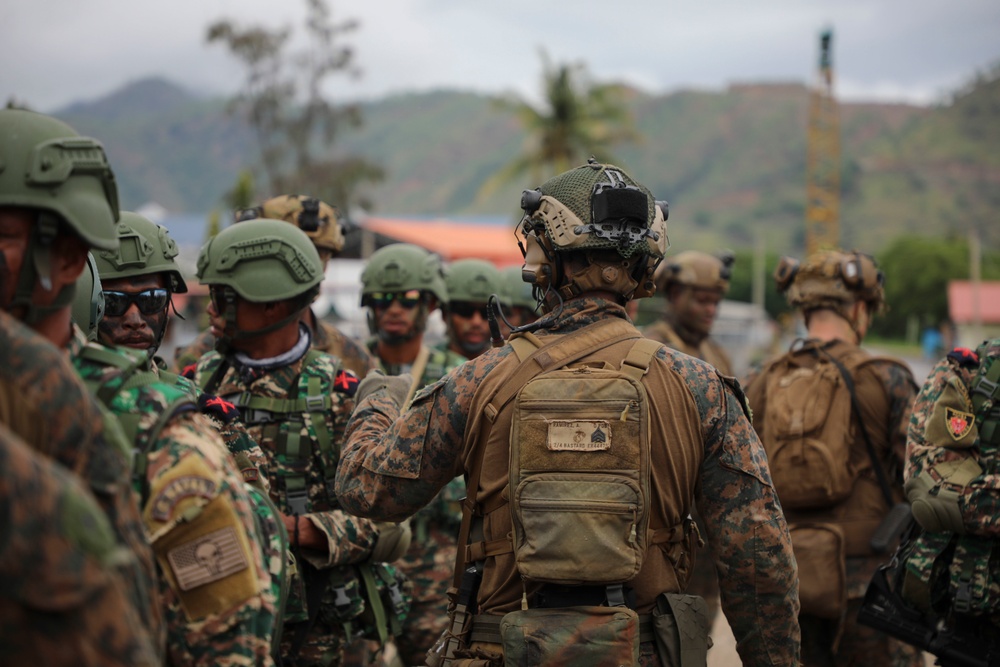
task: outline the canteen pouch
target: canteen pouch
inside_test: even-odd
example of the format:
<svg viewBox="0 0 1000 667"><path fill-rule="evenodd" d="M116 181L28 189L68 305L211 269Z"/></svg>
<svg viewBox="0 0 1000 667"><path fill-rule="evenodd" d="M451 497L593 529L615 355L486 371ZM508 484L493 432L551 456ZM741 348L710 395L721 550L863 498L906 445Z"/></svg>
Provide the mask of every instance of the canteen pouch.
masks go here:
<svg viewBox="0 0 1000 667"><path fill-rule="evenodd" d="M636 666L639 659L639 625L637 613L626 607L581 606L547 609L541 608L508 612L501 620L500 629L505 667L538 667L554 665L571 665L575 667Z"/></svg>
<svg viewBox="0 0 1000 667"><path fill-rule="evenodd" d="M799 594L802 614L837 621L841 620L847 608L846 563L844 536L840 528L833 524L790 524L789 530L799 575Z"/></svg>

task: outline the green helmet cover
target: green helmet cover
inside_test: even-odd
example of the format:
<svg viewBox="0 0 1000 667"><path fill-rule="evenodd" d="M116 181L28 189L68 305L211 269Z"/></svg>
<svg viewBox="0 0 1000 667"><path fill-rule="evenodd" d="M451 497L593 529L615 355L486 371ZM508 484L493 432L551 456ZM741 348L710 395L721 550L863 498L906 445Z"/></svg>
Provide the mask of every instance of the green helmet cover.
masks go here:
<svg viewBox="0 0 1000 667"><path fill-rule="evenodd" d="M175 259L178 254L177 244L170 236L167 229L134 212L123 211L116 228L117 237L120 243L118 250L105 250L95 253L99 274L105 279L127 278L161 273L166 274L170 291L174 293L187 293L187 287Z"/></svg>
<svg viewBox="0 0 1000 667"><path fill-rule="evenodd" d="M533 311L536 309L537 303L533 295L533 286L523 280L523 274L520 266L511 266L501 272L504 285L503 300L504 304L509 307L524 307Z"/></svg>
<svg viewBox="0 0 1000 667"><path fill-rule="evenodd" d="M105 305L100 276L96 261L92 253L88 253L87 266L77 280L75 293L72 305L72 319L87 335L89 341L97 340L99 323L103 317Z"/></svg>
<svg viewBox="0 0 1000 667"><path fill-rule="evenodd" d="M286 300L301 295L318 286L324 278L322 263L315 247L307 235L297 227L282 221L267 219L255 219L228 226L201 248L197 264L197 276L202 284L227 286L247 301L262 303Z"/></svg>
<svg viewBox="0 0 1000 667"><path fill-rule="evenodd" d="M398 292L416 289L433 294L441 305L447 303L448 293L445 284L442 265L438 256L414 244L396 243L381 248L372 254L361 275L362 287L362 306L368 305L367 297L373 293L382 292Z"/></svg>
<svg viewBox="0 0 1000 667"><path fill-rule="evenodd" d="M445 283L449 298L449 302L463 302L486 303L491 294L504 294L503 281L500 271L490 262L478 259L464 259L453 262L446 270L445 277Z"/></svg>
<svg viewBox="0 0 1000 667"><path fill-rule="evenodd" d="M61 219L92 248L112 250L118 245L114 225L119 216L118 194L115 179L102 145L96 140L80 136L73 128L54 118L36 112L14 109L0 109L0 206L20 207L49 212Z"/></svg>

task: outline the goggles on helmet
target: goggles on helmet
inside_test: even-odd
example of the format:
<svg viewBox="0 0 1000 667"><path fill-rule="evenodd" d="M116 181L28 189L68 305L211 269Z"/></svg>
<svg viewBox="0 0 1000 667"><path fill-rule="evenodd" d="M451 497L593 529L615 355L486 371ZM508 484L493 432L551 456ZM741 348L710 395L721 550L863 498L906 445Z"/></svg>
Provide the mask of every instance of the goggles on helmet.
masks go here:
<svg viewBox="0 0 1000 667"><path fill-rule="evenodd" d="M420 290L415 289L399 292L374 292L368 295L367 299L371 306L375 308L386 309L390 307L393 301L398 302L401 307L408 310L415 308L421 301L421 294Z"/></svg>
<svg viewBox="0 0 1000 667"><path fill-rule="evenodd" d="M125 314L134 302L140 312L145 315L154 315L164 310L169 302L169 291L163 288L154 288L135 293L116 291L103 291L105 302L104 316L119 317Z"/></svg>

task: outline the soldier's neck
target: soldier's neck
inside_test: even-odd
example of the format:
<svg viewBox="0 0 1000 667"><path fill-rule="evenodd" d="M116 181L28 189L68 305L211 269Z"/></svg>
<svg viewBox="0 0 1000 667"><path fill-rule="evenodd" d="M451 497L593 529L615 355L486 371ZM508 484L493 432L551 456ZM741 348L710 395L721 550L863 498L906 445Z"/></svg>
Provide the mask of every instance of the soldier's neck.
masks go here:
<svg viewBox="0 0 1000 667"><path fill-rule="evenodd" d="M682 341L693 348L698 348L708 336L701 332L695 330L684 325L679 319L668 313L666 319Z"/></svg>
<svg viewBox="0 0 1000 667"><path fill-rule="evenodd" d="M854 344L860 344L858 337L848 320L839 314L831 310L818 310L811 313L807 327L808 337L826 342L838 340Z"/></svg>

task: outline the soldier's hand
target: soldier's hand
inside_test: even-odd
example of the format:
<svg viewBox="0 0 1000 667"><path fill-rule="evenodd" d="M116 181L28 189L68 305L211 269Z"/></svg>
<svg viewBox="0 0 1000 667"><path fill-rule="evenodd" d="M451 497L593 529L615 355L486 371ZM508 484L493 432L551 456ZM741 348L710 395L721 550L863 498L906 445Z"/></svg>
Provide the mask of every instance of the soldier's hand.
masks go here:
<svg viewBox="0 0 1000 667"><path fill-rule="evenodd" d="M412 377L409 373L396 376L387 376L377 369L369 372L359 385L355 395L355 404L360 404L366 397L375 392L384 389L393 402L397 407L402 408L412 383Z"/></svg>

